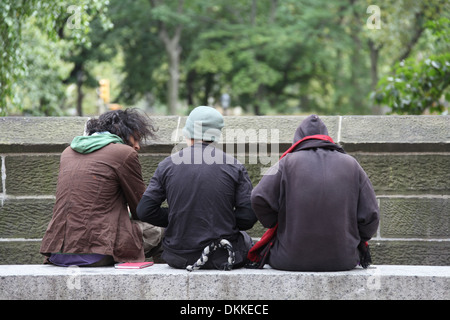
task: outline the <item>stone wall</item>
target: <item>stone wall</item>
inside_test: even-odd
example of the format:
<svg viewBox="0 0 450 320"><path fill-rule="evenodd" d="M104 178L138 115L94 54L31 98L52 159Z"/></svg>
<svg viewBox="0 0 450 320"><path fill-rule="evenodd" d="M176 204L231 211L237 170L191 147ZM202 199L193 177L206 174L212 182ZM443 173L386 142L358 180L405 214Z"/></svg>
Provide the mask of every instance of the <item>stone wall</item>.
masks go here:
<svg viewBox="0 0 450 320"><path fill-rule="evenodd" d="M450 265L450 116L328 116L322 118L328 127L330 136L356 158L368 174L374 186L381 209L381 219L379 231L370 242L374 264ZM0 198L0 264L34 264L43 262L38 252L41 240L52 214L60 154L75 135L82 135L87 118L20 118L0 118L0 149L1 171ZM296 127L305 118L301 116L265 116L261 117L226 117L223 137L220 145L228 152L232 153L246 165L255 186L263 174L291 144ZM155 124L159 127L158 139L145 145L140 152L144 180L148 183L159 162L172 152L184 146L181 130L184 126L185 116L154 117ZM250 232L253 237L260 237L264 231L259 222Z"/></svg>

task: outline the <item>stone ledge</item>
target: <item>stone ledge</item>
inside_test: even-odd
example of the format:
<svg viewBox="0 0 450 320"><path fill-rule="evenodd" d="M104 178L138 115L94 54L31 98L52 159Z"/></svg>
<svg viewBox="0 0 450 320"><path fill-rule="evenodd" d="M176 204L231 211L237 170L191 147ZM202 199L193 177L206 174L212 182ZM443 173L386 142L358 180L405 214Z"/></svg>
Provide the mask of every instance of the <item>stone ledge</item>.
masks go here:
<svg viewBox="0 0 450 320"><path fill-rule="evenodd" d="M117 270L112 267L104 268L64 268L48 265L0 265L0 299L19 300L35 299L40 300L72 299L81 300L101 299L105 300L116 299L193 300L296 300L300 299L389 300L423 300L427 299L440 300L450 300L450 266L415 266L381 265L373 266L368 269L357 268L350 271L338 272L290 272L275 270L267 267L263 270L243 269L228 271L202 270L191 272L171 268L164 264L157 264L148 268L139 270Z"/></svg>
<svg viewBox="0 0 450 320"><path fill-rule="evenodd" d="M450 116L321 116L328 128L329 134L335 141L343 145L348 152L364 151L377 152L450 152ZM83 133L87 117L0 117L0 152L4 153L23 152L58 152L63 150L74 137ZM277 129L276 138L281 152L291 145L296 128L306 116L226 116L223 134L223 143L227 142L227 129L232 136L231 140L239 144L239 139L244 137L247 144L249 138L253 139L255 134L259 141L272 138L271 129ZM186 120L187 116L154 116L154 125L159 128L157 140L150 141L148 146L143 146L143 152L170 152L176 144L182 141L182 129Z"/></svg>

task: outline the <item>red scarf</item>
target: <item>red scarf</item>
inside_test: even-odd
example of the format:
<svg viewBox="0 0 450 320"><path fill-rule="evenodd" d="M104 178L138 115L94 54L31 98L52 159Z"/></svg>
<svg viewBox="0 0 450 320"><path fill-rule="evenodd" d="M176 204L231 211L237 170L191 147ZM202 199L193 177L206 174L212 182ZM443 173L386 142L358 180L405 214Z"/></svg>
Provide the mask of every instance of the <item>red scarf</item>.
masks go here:
<svg viewBox="0 0 450 320"><path fill-rule="evenodd" d="M274 242L277 231L278 222L274 227L270 228L265 232L261 238L249 251L247 257L251 262L259 264L259 268L263 267L268 254ZM307 136L300 140L296 142L287 150L283 154L280 158L280 160L288 154L292 152L299 144L306 140L310 140L312 139L328 141L334 143L333 139L327 135L317 135Z"/></svg>
<svg viewBox="0 0 450 320"><path fill-rule="evenodd" d="M317 135L315 135L307 136L303 138L295 143L287 150L286 150L280 158L280 160L286 155L291 152L301 143L306 140L310 140L312 139L328 141L332 143L334 143L333 139L327 135L323 135L319 134Z"/></svg>

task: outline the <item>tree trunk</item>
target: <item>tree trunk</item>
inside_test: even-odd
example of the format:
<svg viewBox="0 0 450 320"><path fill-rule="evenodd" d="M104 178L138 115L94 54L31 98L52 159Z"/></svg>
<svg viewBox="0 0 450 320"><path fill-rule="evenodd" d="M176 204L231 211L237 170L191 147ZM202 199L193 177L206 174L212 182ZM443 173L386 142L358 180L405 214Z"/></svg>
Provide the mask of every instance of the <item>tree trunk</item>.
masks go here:
<svg viewBox="0 0 450 320"><path fill-rule="evenodd" d="M276 13L278 2L278 0L271 0L270 10L269 19L269 24L273 24L275 21L276 17Z"/></svg>
<svg viewBox="0 0 450 320"><path fill-rule="evenodd" d="M370 39L368 41L368 45L370 52L371 74L371 90L372 92L376 90L376 86L377 86L379 78L378 75L378 70L377 66L378 64L379 52L382 46L376 46L374 42ZM380 105L376 104L375 104L371 106L372 112L372 114L381 114L381 109Z"/></svg>
<svg viewBox="0 0 450 320"><path fill-rule="evenodd" d="M188 106L192 107L193 105L194 107L194 83L197 76L195 69L188 71L188 73L186 79L187 100Z"/></svg>
<svg viewBox="0 0 450 320"><path fill-rule="evenodd" d="M369 38L368 43L368 44L370 52L371 74L371 89L375 91L378 81L378 72L377 68L379 53L380 48L375 46L374 42L370 39Z"/></svg>
<svg viewBox="0 0 450 320"><path fill-rule="evenodd" d="M203 97L202 105L206 106L209 105L208 102L208 100L211 94L213 86L214 80L214 74L209 72L209 73L206 74L204 80L204 99Z"/></svg>
<svg viewBox="0 0 450 320"><path fill-rule="evenodd" d="M405 50L404 51L394 63L398 61L399 62L405 60L410 54L414 46L415 46L425 29L424 25L423 27L424 21L424 13L422 12L418 12L415 16L416 20L414 25L416 28L414 33L409 43L405 46Z"/></svg>
<svg viewBox="0 0 450 320"><path fill-rule="evenodd" d="M83 116L82 106L83 102L84 95L82 90L84 71L83 73L82 67L77 73L76 75L77 79L76 78L77 92L77 107L76 105L77 115L79 116Z"/></svg>
<svg viewBox="0 0 450 320"><path fill-rule="evenodd" d="M165 22L159 21L159 37L163 42L168 55L169 65L169 74L167 98L168 108L168 113L172 115L176 113L178 104L179 86L179 82L180 74L179 69L180 61L180 57L182 49L180 45L180 41L182 26L180 25L176 26L172 38L169 36ZM177 11L181 15L183 10L184 0L179 0ZM150 0L150 5L154 8L159 5L159 1L154 0Z"/></svg>
<svg viewBox="0 0 450 320"><path fill-rule="evenodd" d="M180 73L179 72L180 56L181 50L178 46L178 41L173 44L171 40L169 45L166 45L166 49L169 57L169 70L168 91L167 95L168 107L169 114L172 115L176 114L178 104L179 86Z"/></svg>

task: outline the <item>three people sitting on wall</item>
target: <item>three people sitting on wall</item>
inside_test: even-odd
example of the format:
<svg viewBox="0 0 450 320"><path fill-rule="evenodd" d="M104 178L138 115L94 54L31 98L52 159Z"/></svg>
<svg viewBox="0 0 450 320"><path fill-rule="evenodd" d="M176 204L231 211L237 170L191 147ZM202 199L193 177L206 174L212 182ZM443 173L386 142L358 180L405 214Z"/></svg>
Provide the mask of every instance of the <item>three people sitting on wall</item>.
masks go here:
<svg viewBox="0 0 450 320"><path fill-rule="evenodd" d="M109 111L87 122L86 136L75 137L70 146L62 153L53 215L43 239L40 252L46 256L46 262L61 266L103 266L121 262L139 262L151 257L156 261L160 259L174 268L185 268L190 271L202 268L226 270L243 267L262 268L265 263L276 269L300 271L330 271L349 270L359 265L366 267L371 263L367 242L376 232L379 221L379 209L371 182L359 164L329 137L326 126L318 116L312 115L306 118L295 131L293 144L262 178L254 189L244 165L231 155L216 147L225 123L222 116L214 107L196 107L189 115L183 130L187 146L160 162L148 185L143 182L138 153L142 140L155 137L155 130L150 119L136 109ZM268 230L256 245L245 231L252 228L258 219Z"/></svg>

